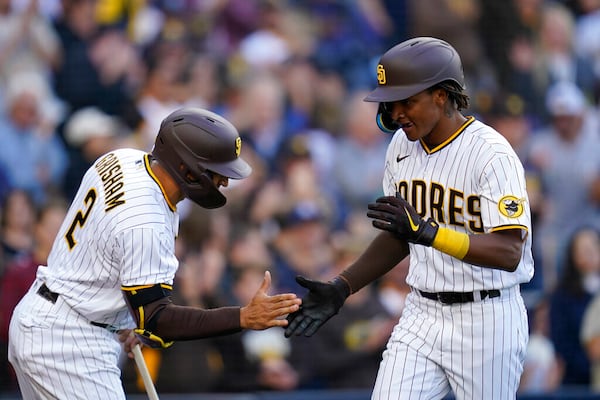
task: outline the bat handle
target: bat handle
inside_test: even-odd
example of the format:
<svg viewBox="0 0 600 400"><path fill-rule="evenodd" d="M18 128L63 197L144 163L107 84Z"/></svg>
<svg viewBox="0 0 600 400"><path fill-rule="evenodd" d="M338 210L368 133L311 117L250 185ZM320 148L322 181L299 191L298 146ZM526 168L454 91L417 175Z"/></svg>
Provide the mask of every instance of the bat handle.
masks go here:
<svg viewBox="0 0 600 400"><path fill-rule="evenodd" d="M134 356L135 361L144 383L145 388L147 393L150 400L159 400L159 398L143 356L140 345L136 344L132 349Z"/></svg>

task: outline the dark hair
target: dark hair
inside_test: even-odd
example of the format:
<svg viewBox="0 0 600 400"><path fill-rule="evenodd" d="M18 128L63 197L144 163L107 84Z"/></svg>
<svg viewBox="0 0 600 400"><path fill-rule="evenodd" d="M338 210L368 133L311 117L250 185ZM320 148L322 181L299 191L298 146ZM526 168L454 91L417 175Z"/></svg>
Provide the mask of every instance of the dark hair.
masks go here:
<svg viewBox="0 0 600 400"><path fill-rule="evenodd" d="M37 207L34 199L31 193L25 189L17 188L12 188L6 195L2 201L0 205L0 227L5 228L8 217L7 219L9 213L12 212L8 204L13 196L23 195L24 199L28 206L32 211L35 218L37 211Z"/></svg>
<svg viewBox="0 0 600 400"><path fill-rule="evenodd" d="M58 209L66 211L68 210L69 204L65 198L59 195L53 195L47 199L40 205L36 209L36 223L39 223L51 210Z"/></svg>
<svg viewBox="0 0 600 400"><path fill-rule="evenodd" d="M464 93L463 87L458 83L452 80L446 80L435 85L430 88L429 91L432 92L437 89L443 89L448 93L448 97L456 107L458 111L469 108L470 99L468 95Z"/></svg>
<svg viewBox="0 0 600 400"><path fill-rule="evenodd" d="M585 294L585 290L583 286L582 278L583 278L581 273L575 264L574 255L574 248L577 240L581 233L590 231L595 233L600 236L600 232L594 226L586 225L578 228L570 235L567 246L566 245L563 261L564 259L562 278L559 284L559 286L568 292L579 297L583 296Z"/></svg>

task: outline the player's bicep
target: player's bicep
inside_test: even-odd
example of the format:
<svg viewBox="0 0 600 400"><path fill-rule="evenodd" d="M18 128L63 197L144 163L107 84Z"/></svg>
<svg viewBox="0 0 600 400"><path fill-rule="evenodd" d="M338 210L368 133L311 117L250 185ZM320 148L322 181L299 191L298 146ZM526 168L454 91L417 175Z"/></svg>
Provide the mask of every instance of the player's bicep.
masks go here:
<svg viewBox="0 0 600 400"><path fill-rule="evenodd" d="M526 236L531 223L529 204L526 189L524 172L520 163L512 157L499 157L487 166L485 173L482 177L480 187L480 196L481 218L486 232L515 229L520 230L522 239Z"/></svg>
<svg viewBox="0 0 600 400"><path fill-rule="evenodd" d="M174 238L168 236L166 232L155 226L144 227L126 230L119 235L118 241L120 242L118 247L122 249L121 266L121 285L126 286L133 286L146 284L148 282L164 282L172 284L178 265L178 261L174 254Z"/></svg>

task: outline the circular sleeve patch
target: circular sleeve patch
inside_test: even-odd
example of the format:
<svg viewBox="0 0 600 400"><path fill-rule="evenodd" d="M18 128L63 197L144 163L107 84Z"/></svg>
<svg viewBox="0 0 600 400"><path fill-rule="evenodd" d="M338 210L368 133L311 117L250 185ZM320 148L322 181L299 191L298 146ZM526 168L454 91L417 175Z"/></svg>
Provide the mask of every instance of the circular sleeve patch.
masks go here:
<svg viewBox="0 0 600 400"><path fill-rule="evenodd" d="M517 218L521 216L524 211L524 207L525 199L516 197L511 195L503 196L498 203L498 208L501 214L509 218Z"/></svg>

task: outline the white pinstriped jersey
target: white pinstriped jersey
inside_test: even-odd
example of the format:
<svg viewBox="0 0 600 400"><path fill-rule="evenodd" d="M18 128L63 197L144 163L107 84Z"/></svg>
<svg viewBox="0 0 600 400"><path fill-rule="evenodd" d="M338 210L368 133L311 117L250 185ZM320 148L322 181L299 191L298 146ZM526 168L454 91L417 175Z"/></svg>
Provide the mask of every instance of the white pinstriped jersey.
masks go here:
<svg viewBox="0 0 600 400"><path fill-rule="evenodd" d="M466 123L446 141L432 150L420 141L410 142L402 130L396 132L388 148L383 181L383 190L386 195L394 195L398 192L413 205L421 216L434 218L441 226L470 234L485 233L511 228L520 228L526 237L524 249L517 270L513 273L495 269L478 267L454 258L431 247L410 244L410 267L406 282L415 288L430 292L454 291L459 292L507 288L530 280L533 275L533 260L531 252L531 219L522 163L505 138L490 127L470 117Z"/></svg>
<svg viewBox="0 0 600 400"><path fill-rule="evenodd" d="M142 151L131 149L120 149L101 157L86 173L51 250L47 267L41 266L38 270L38 274L52 291L58 292L72 308L91 321L106 323L121 328L135 326L121 292L121 285L127 286L160 283L172 284L178 265L174 250L179 221L175 206L169 203L162 189L150 169L148 155Z"/></svg>

